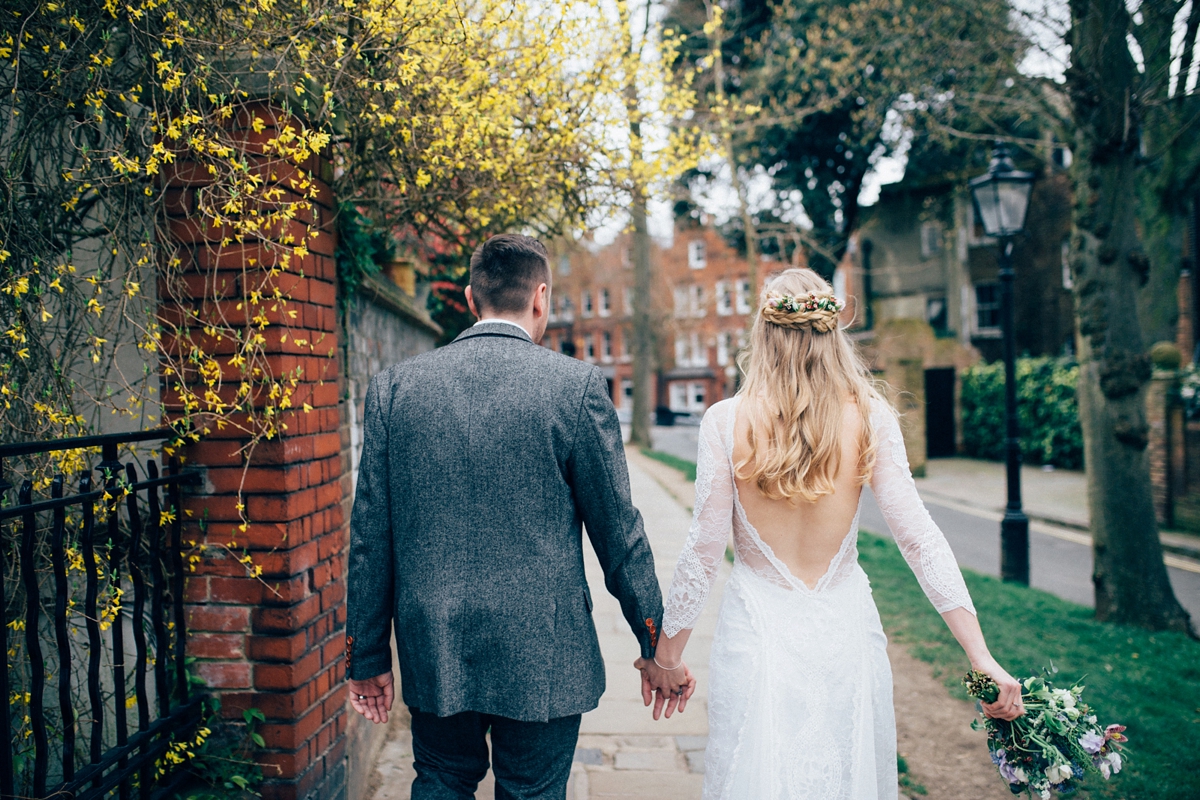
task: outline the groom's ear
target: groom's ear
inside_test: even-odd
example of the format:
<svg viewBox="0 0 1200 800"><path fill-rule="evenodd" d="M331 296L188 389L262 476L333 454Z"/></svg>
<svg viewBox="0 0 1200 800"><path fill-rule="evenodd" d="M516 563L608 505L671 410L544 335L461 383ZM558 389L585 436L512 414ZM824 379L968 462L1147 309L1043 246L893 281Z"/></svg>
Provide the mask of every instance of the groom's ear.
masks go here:
<svg viewBox="0 0 1200 800"><path fill-rule="evenodd" d="M481 314L477 309L473 296L472 288L469 284L465 289L465 297L469 308L471 312L477 319L481 318Z"/></svg>
<svg viewBox="0 0 1200 800"><path fill-rule="evenodd" d="M536 317L544 317L548 315L551 289L547 283L541 283L535 291L533 299L533 310Z"/></svg>

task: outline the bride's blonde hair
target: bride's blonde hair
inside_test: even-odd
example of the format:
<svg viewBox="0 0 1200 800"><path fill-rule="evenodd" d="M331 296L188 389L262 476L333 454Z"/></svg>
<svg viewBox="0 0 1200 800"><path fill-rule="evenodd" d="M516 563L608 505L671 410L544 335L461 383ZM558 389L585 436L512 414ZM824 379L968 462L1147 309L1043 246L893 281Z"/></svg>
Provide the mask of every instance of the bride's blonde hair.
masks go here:
<svg viewBox="0 0 1200 800"><path fill-rule="evenodd" d="M754 484L767 498L812 501L834 492L834 481L840 466L843 407L851 399L857 402L861 417L857 478L860 486L869 481L877 445L870 421L871 400L879 397L866 366L838 322L830 285L811 269L789 269L770 279L764 288L751 332L750 346L737 359L746 379L738 393L754 400L743 404L748 425L749 453L735 465L737 478Z"/></svg>

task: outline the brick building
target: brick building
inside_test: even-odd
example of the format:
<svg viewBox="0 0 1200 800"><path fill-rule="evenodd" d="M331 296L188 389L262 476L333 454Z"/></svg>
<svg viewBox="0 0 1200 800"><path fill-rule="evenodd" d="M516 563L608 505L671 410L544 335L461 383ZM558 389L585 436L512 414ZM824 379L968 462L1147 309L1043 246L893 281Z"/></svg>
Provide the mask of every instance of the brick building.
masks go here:
<svg viewBox="0 0 1200 800"><path fill-rule="evenodd" d="M754 304L750 295L747 263L712 227L680 224L669 246L652 245L651 255L655 289L652 300L658 344L655 389L656 404L678 413L699 414L713 403L732 395L736 386L735 355L744 344L748 316ZM609 245L592 249L585 243L557 243L553 256L554 284L551 318L543 345L600 366L608 382L614 403L625 416L632 406L632 305L633 277L629 234L621 234Z"/></svg>

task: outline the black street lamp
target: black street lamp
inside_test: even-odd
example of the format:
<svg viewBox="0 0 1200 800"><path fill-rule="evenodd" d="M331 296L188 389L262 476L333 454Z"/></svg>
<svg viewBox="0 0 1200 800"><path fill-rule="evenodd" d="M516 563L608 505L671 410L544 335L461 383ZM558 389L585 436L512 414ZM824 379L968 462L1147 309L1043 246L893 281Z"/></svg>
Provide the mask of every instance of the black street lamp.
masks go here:
<svg viewBox="0 0 1200 800"><path fill-rule="evenodd" d="M999 271L1005 376L1007 482L1008 496L1005 513L1001 526L1001 576L1003 580L1028 585L1030 572L1028 520L1022 509L1020 482L1020 448L1015 375L1015 331L1012 258L1013 238L1023 230L1034 177L1033 173L1016 170L1006 147L997 142L987 174L971 180L969 185L977 213L987 235L999 239Z"/></svg>

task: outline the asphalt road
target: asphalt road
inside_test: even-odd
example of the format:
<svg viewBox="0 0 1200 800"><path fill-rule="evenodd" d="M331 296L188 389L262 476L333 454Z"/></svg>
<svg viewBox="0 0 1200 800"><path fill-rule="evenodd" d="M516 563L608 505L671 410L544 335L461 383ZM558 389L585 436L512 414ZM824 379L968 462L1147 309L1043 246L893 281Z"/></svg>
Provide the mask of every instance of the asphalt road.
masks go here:
<svg viewBox="0 0 1200 800"><path fill-rule="evenodd" d="M1033 522L1030 530L1031 585L1068 600L1088 606L1093 606L1092 572L1092 551L1085 534L1077 530ZM927 498L926 503L932 517L944 533L961 566L986 574L999 575L999 514ZM653 438L655 449L692 461L696 460L698 428L689 426L654 427ZM1195 621L1200 622L1200 573L1184 568L1169 566L1168 571L1176 596ZM859 525L863 530L891 536L885 521L868 488L865 495Z"/></svg>

